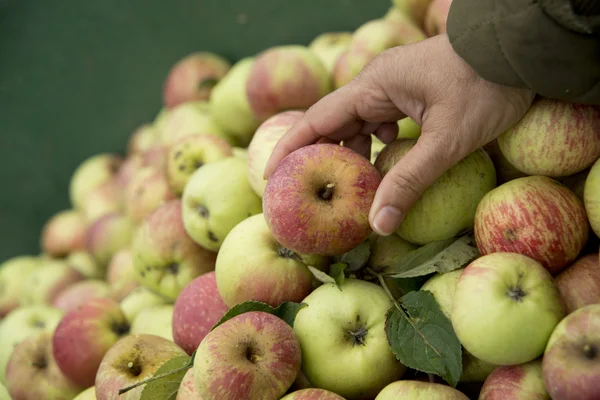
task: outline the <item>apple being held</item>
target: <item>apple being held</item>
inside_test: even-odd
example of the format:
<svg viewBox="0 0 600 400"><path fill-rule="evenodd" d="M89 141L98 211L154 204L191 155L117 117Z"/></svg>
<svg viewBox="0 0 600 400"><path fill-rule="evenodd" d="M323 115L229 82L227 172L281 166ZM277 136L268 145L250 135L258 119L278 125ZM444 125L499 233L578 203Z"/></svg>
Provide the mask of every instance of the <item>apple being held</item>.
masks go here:
<svg viewBox="0 0 600 400"><path fill-rule="evenodd" d="M319 35L311 41L308 47L312 51L318 56L328 72L332 73L337 60L342 53L349 48L352 37L352 32L339 31L341 32L327 32Z"/></svg>
<svg viewBox="0 0 600 400"><path fill-rule="evenodd" d="M139 284L137 281L137 274L133 265L133 260L130 248L127 247L120 250L114 254L107 268L106 279L110 287L111 287L112 297L120 301L130 294Z"/></svg>
<svg viewBox="0 0 600 400"><path fill-rule="evenodd" d="M399 130L397 138L400 139L419 139L421 132L421 128L414 120L409 117L401 118L397 123Z"/></svg>
<svg viewBox="0 0 600 400"><path fill-rule="evenodd" d="M480 257L467 266L458 279L452 304L451 321L458 339L469 353L486 362L498 365L511 365L525 363L535 359L541 355L552 332L565 314L558 290L550 274L540 263L521 254L499 252ZM502 320L502 324L495 323Z"/></svg>
<svg viewBox="0 0 600 400"><path fill-rule="evenodd" d="M43 251L47 254L54 257L63 257L75 251L85 249L85 237L87 228L85 219L80 212L73 210L64 210L54 215L44 226L42 230L41 246Z"/></svg>
<svg viewBox="0 0 600 400"><path fill-rule="evenodd" d="M110 286L103 280L85 280L75 283L64 290L54 299L53 304L56 307L66 312L68 312L77 308L91 299L98 298L105 298L110 296L111 294Z"/></svg>
<svg viewBox="0 0 600 400"><path fill-rule="evenodd" d="M125 215L121 213L112 213L104 216L99 219L91 225L88 231L86 242L86 247L89 252L100 265L104 266L108 265L115 253L129 245L134 231L134 227L132 221Z"/></svg>
<svg viewBox="0 0 600 400"><path fill-rule="evenodd" d="M446 26L452 0L433 0L429 5L426 12L424 22L424 29L427 35L430 37L437 35L446 33Z"/></svg>
<svg viewBox="0 0 600 400"><path fill-rule="evenodd" d="M565 305L567 315L586 305L600 303L600 266L598 253L584 255L578 259L571 265L565 269L555 277L555 281Z"/></svg>
<svg viewBox="0 0 600 400"><path fill-rule="evenodd" d="M395 400L399 399L422 400L468 400L469 398L458 390L446 385L435 383L412 380L402 380L388 384L375 398L375 400Z"/></svg>
<svg viewBox="0 0 600 400"><path fill-rule="evenodd" d="M193 368L189 368L185 374L178 389L177 394L175 400L203 400L199 393L195 383L194 376L194 372Z"/></svg>
<svg viewBox="0 0 600 400"><path fill-rule="evenodd" d="M283 246L295 252L303 254L336 255L345 253L362 243L372 231L369 224L368 216L375 193L381 181L381 175L368 160L349 148L333 144L313 144L299 149L286 156L279 164L267 182L263 199L263 208L266 219L274 238Z"/></svg>
<svg viewBox="0 0 600 400"><path fill-rule="evenodd" d="M122 158L115 154L103 153L92 156L85 160L77 167L72 176L69 186L69 194L72 205L74 209L81 209L89 192L96 187L113 178L117 173L122 162Z"/></svg>
<svg viewBox="0 0 600 400"><path fill-rule="evenodd" d="M160 205L166 202L176 198L172 190L166 175L163 170L153 167L145 167L139 171L125 191L125 210L127 215L133 223L138 224Z"/></svg>
<svg viewBox="0 0 600 400"><path fill-rule="evenodd" d="M0 319L11 311L19 307L21 294L24 283L23 277L29 275L33 270L37 268L41 261L38 257L30 256L17 256L6 261L0 264Z"/></svg>
<svg viewBox="0 0 600 400"><path fill-rule="evenodd" d="M186 355L184 351L173 342L158 336L143 334L125 336L115 343L106 353L98 369L95 382L97 400L139 400L145 385L139 386L121 395L118 394L119 390L137 383L153 376L164 363L178 356Z"/></svg>
<svg viewBox="0 0 600 400"><path fill-rule="evenodd" d="M179 104L170 110L167 120L161 134L162 143L169 146L176 141L186 136L196 134L209 134L218 136L232 144L235 142L225 131L214 122L212 115L212 106L208 101L192 101Z"/></svg>
<svg viewBox="0 0 600 400"><path fill-rule="evenodd" d="M20 295L20 305L47 304L52 304L59 295L63 291L74 283L84 280L83 275L71 267L63 260L52 260L42 262L28 274L22 277L24 280Z"/></svg>
<svg viewBox="0 0 600 400"><path fill-rule="evenodd" d="M300 369L301 359L300 346L292 328L283 320L271 314L263 312L246 312L230 319L217 327L207 335L198 348L194 363L194 377L201 398L228 400L249 399L276 400L281 398L294 381Z"/></svg>
<svg viewBox="0 0 600 400"><path fill-rule="evenodd" d="M386 314L392 306L392 302L382 287L370 282L347 278L339 289L335 284L323 284L306 297L303 301L308 306L299 310L294 323L294 330L300 342L302 353L302 370L310 382L316 387L332 391L349 400L374 398L386 385L401 378L406 368L398 362L389 345L385 329Z"/></svg>
<svg viewBox="0 0 600 400"><path fill-rule="evenodd" d="M483 254L498 252L511 252L523 254L540 262L553 275L559 272L576 259L588 240L589 226L583 204L568 188L554 180L543 176L530 176L516 179L501 185L486 194L478 205L475 217L474 234L479 251Z"/></svg>
<svg viewBox="0 0 600 400"><path fill-rule="evenodd" d="M344 400L344 398L340 396L335 393L323 389L313 388L309 388L292 392L281 398L281 400Z"/></svg>
<svg viewBox="0 0 600 400"><path fill-rule="evenodd" d="M127 146L127 152L129 156L134 155L141 154L148 150L155 145L158 137L158 132L156 128L151 124L143 124L136 129L130 137Z"/></svg>
<svg viewBox="0 0 600 400"><path fill-rule="evenodd" d="M600 238L600 158L593 165L586 179L584 186L584 204L591 227L596 235Z"/></svg>
<svg viewBox="0 0 600 400"><path fill-rule="evenodd" d="M163 102L165 107L169 109L186 102L201 100L208 100L212 89L218 81L226 75L230 68L230 63L225 59L217 54L206 52L194 52L184 57L175 63L169 72L163 87Z"/></svg>
<svg viewBox="0 0 600 400"><path fill-rule="evenodd" d="M214 270L216 254L200 246L191 239L185 230L182 218L182 205L180 200L173 200L162 205L146 218L136 233L131 247L135 270L137 271L139 282L144 286L164 296L168 299L174 301L181 290L194 278L204 273Z"/></svg>
<svg viewBox="0 0 600 400"><path fill-rule="evenodd" d="M550 400L550 398L544 384L542 373L542 363L540 358L530 362L518 365L507 366L499 367L492 372L485 381L480 393L478 400L502 400L506 399L517 400Z"/></svg>
<svg viewBox="0 0 600 400"><path fill-rule="evenodd" d="M170 303L168 299L144 287L140 286L135 289L120 301L120 307L129 322L132 323L139 313L145 309Z"/></svg>
<svg viewBox="0 0 600 400"><path fill-rule="evenodd" d="M170 304L163 304L161 305L153 306L142 309L135 317L131 325L131 334L149 334L161 337L171 341L173 341L172 325L174 305Z"/></svg>
<svg viewBox="0 0 600 400"><path fill-rule="evenodd" d="M223 241L233 227L245 219L262 211L262 205L261 200L252 189L248 180L247 163L243 160L233 157L229 157L201 166L189 179L182 196L183 220L186 232L194 241L204 248L214 251L218 251Z"/></svg>

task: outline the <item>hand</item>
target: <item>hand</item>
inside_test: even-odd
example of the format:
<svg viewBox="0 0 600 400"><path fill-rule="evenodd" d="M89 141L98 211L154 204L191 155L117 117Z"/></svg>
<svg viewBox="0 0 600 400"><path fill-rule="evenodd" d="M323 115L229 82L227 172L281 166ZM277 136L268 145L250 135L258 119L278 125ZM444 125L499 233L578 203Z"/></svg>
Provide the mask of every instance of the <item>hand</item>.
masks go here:
<svg viewBox="0 0 600 400"><path fill-rule="evenodd" d="M482 79L454 52L446 35L440 35L412 45L397 47L384 51L365 67L357 77L345 86L331 93L312 106L305 114L280 140L274 150L265 170L265 178L269 177L281 160L287 155L300 147L319 142L340 142L369 158L372 132L386 144L397 137L397 121L407 115L421 126L421 135L417 143L384 177L377 191L369 216L371 227L378 235L389 235L395 231L406 213L428 187L434 183L442 174L472 152L491 141L517 122L529 108L535 95L532 91L501 86Z"/></svg>

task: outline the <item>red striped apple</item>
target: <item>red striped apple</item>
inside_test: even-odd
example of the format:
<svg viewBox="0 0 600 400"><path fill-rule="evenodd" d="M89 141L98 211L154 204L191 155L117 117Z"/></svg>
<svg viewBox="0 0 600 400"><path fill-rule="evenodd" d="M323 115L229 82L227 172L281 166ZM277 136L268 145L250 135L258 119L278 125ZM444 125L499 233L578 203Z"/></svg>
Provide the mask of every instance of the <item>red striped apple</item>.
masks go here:
<svg viewBox="0 0 600 400"><path fill-rule="evenodd" d="M78 165L73 174L69 186L69 194L72 206L75 209L81 210L86 198L90 191L113 178L118 172L120 166L123 161L121 157L115 154L101 153L88 158Z"/></svg>
<svg viewBox="0 0 600 400"><path fill-rule="evenodd" d="M92 299L97 298L108 298L111 294L110 286L104 280L85 280L73 284L60 293L53 301L54 306L66 312L76 309L83 304Z"/></svg>
<svg viewBox="0 0 600 400"><path fill-rule="evenodd" d="M309 388L292 392L281 398L281 400L344 400L344 398L340 396L335 393L322 389L314 388Z"/></svg>
<svg viewBox="0 0 600 400"><path fill-rule="evenodd" d="M133 265L133 260L130 248L127 247L114 254L107 268L106 275L106 279L111 288L112 297L119 301L123 299L131 293L139 284L137 281L137 274Z"/></svg>
<svg viewBox="0 0 600 400"><path fill-rule="evenodd" d="M308 47L312 51L318 56L329 73L331 74L337 60L343 51L347 50L350 44L352 37L352 32L339 31L341 32L328 32L320 34L311 41Z"/></svg>
<svg viewBox="0 0 600 400"><path fill-rule="evenodd" d="M596 235L600 238L600 159L594 163L586 179L584 186L584 203L588 218L591 226Z"/></svg>
<svg viewBox="0 0 600 400"><path fill-rule="evenodd" d="M42 229L41 238L42 250L47 254L54 257L63 257L74 251L85 249L85 239L87 227L84 216L80 212L73 210L64 210L51 217Z"/></svg>
<svg viewBox="0 0 600 400"><path fill-rule="evenodd" d="M585 255L581 257L554 278L565 304L567 315L578 309L586 305L600 303L600 266L598 253Z"/></svg>
<svg viewBox="0 0 600 400"><path fill-rule="evenodd" d="M485 381L480 393L478 400L503 400L507 399L516 400L550 400L550 398L544 384L542 373L542 363L540 358L524 364L499 367L492 372Z"/></svg>
<svg viewBox="0 0 600 400"><path fill-rule="evenodd" d="M25 276L22 276L23 282L20 295L20 305L46 304L52 304L59 295L63 291L75 283L84 280L83 275L68 265L64 260L51 259L43 261L35 268Z"/></svg>
<svg viewBox="0 0 600 400"><path fill-rule="evenodd" d="M20 306L20 297L22 289L24 285L24 281L23 277L29 274L38 267L41 261L38 257L30 256L17 256L6 261L0 264L0 319L11 311Z"/></svg>
<svg viewBox="0 0 600 400"><path fill-rule="evenodd" d="M100 218L89 227L86 239L86 247L88 251L101 266L107 266L116 252L126 247L130 244L134 229L131 219L121 213L111 213Z"/></svg>
<svg viewBox="0 0 600 400"><path fill-rule="evenodd" d="M489 155L495 167L498 185L502 184L515 179L528 176L514 167L505 157L500 150L497 139L486 144L483 148Z"/></svg>
<svg viewBox="0 0 600 400"><path fill-rule="evenodd" d="M166 175L161 168L147 167L139 170L125 191L124 195L125 199L125 210L127 215L134 224L139 224L158 207L166 202L176 198L175 194L172 190Z"/></svg>
<svg viewBox="0 0 600 400"><path fill-rule="evenodd" d="M375 400L395 400L399 399L414 400L468 400L469 398L458 390L444 384L418 381L414 380L402 380L388 384L375 398Z"/></svg>
<svg viewBox="0 0 600 400"><path fill-rule="evenodd" d="M194 371L191 367L185 374L182 380L176 396L175 400L204 400L200 395L196 386L194 378Z"/></svg>

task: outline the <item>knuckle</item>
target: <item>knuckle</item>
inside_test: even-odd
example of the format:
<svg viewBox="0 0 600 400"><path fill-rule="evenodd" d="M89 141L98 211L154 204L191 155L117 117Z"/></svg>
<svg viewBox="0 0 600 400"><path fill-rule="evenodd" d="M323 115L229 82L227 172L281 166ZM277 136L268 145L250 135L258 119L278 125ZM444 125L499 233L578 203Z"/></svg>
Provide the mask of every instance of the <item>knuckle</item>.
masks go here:
<svg viewBox="0 0 600 400"><path fill-rule="evenodd" d="M404 170L399 173L392 176L390 189L393 197L396 199L409 197L415 200L419 199L421 196L421 183L419 178L410 170Z"/></svg>

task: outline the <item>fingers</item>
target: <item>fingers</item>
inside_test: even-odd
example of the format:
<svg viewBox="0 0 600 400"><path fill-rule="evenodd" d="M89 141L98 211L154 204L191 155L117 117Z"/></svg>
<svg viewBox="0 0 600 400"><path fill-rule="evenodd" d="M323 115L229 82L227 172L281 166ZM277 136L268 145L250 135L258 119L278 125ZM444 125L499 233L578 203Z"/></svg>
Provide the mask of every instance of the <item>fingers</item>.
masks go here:
<svg viewBox="0 0 600 400"><path fill-rule="evenodd" d="M375 136L379 138L382 142L386 144L390 143L396 139L398 135L399 131L399 127L397 123L383 123L374 132Z"/></svg>
<svg viewBox="0 0 600 400"><path fill-rule="evenodd" d="M370 134L365 135L359 134L345 141L344 145L350 148L356 152L360 154L368 160L370 160L371 149L372 141Z"/></svg>

